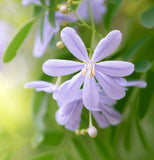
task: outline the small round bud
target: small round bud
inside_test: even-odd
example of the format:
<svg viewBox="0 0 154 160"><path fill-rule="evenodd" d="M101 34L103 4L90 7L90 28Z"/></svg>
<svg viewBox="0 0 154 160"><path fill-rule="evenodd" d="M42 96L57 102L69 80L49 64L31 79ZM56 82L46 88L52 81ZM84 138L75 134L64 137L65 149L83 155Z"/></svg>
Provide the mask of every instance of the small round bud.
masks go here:
<svg viewBox="0 0 154 160"><path fill-rule="evenodd" d="M75 134L79 136L80 134L80 130L76 129L78 130L75 130Z"/></svg>
<svg viewBox="0 0 154 160"><path fill-rule="evenodd" d="M58 41L60 42L57 42L56 46L59 50L60 49L64 48L64 43L62 41Z"/></svg>
<svg viewBox="0 0 154 160"><path fill-rule="evenodd" d="M95 127L91 126L88 130L88 132L89 136L93 138L97 136L97 129Z"/></svg>
<svg viewBox="0 0 154 160"><path fill-rule="evenodd" d="M68 0L67 3L71 5L72 3L73 5L73 0Z"/></svg>
<svg viewBox="0 0 154 160"><path fill-rule="evenodd" d="M80 133L81 135L85 135L86 131L85 129L81 129Z"/></svg>
<svg viewBox="0 0 154 160"><path fill-rule="evenodd" d="M64 14L67 14L69 10L68 6L66 5L62 5L60 8L60 12Z"/></svg>
<svg viewBox="0 0 154 160"><path fill-rule="evenodd" d="M57 6L58 11L59 9L60 11L60 8L64 5L60 4Z"/></svg>

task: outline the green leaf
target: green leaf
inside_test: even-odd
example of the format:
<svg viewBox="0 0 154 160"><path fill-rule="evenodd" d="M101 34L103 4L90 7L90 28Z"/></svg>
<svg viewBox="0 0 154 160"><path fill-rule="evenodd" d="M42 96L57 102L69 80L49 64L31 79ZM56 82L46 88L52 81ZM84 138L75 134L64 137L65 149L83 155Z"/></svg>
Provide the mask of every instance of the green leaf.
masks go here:
<svg viewBox="0 0 154 160"><path fill-rule="evenodd" d="M148 71L147 78L146 77L147 87L141 90L140 95L139 103L138 112L138 116L140 120L143 119L147 112L149 108L151 100L152 100L152 94L154 91L154 72L152 71Z"/></svg>
<svg viewBox="0 0 154 160"><path fill-rule="evenodd" d="M126 150L130 150L131 148L131 143L132 129L132 117L130 116L128 121L126 125L125 123L126 127L125 125L125 130L124 133L125 131L124 138L124 146Z"/></svg>
<svg viewBox="0 0 154 160"><path fill-rule="evenodd" d="M147 28L150 28L154 27L154 6L151 7L147 9L147 10L143 12L140 18L140 21L143 26Z"/></svg>
<svg viewBox="0 0 154 160"><path fill-rule="evenodd" d="M45 5L46 5L46 0L40 0L41 3Z"/></svg>
<svg viewBox="0 0 154 160"><path fill-rule="evenodd" d="M56 5L56 1L50 0L50 7L48 16L49 18L50 23L54 28L55 26L55 15Z"/></svg>
<svg viewBox="0 0 154 160"><path fill-rule="evenodd" d="M13 60L13 59L16 55L18 50L23 43L31 29L36 19L34 19L30 21L24 25L23 26L19 31L14 37L8 46L5 52L3 59L4 62L6 63L12 60Z"/></svg>
<svg viewBox="0 0 154 160"><path fill-rule="evenodd" d="M124 60L130 60L136 53L147 41L148 39L149 41L149 36L147 37L145 37L139 40L128 49L124 55Z"/></svg>
<svg viewBox="0 0 154 160"><path fill-rule="evenodd" d="M122 2L122 0L109 0L107 7L107 12L104 19L105 23L105 26L107 30L109 30L111 26L111 24L117 11L119 7Z"/></svg>
<svg viewBox="0 0 154 160"><path fill-rule="evenodd" d="M134 63L135 67L135 71L141 73L141 72L145 72L149 70L150 69L152 64L151 63L150 61L146 60L141 60L143 61L139 61Z"/></svg>

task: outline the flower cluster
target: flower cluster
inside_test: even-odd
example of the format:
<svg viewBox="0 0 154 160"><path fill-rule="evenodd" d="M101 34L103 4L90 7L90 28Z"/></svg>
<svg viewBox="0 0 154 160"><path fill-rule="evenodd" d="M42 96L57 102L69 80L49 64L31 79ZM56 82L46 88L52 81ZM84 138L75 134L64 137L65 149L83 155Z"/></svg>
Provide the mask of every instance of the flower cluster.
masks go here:
<svg viewBox="0 0 154 160"><path fill-rule="evenodd" d="M59 108L56 114L56 120L60 125L64 125L68 129L74 131L78 135L88 133L90 137L95 137L97 134L97 129L93 126L92 119L92 115L100 128L105 128L111 125L116 125L120 123L121 119L121 114L114 109L117 100L124 98L127 87L133 86L137 86L142 88L146 87L146 82L142 81L127 81L124 77L134 73L134 66L132 63L123 61L111 60L104 61L104 59L116 50L122 39L122 33L118 30L114 30L108 33L106 37L100 40L93 53L88 53L87 48L75 30L70 27L65 27L61 32L61 41L57 43L57 48L61 48L66 47L78 61L66 60L52 59L48 60L44 63L42 68L44 73L50 76L58 77L55 85L49 82L41 81L33 81L25 84L25 88L34 88L38 91L42 91L48 93L53 93L53 97L57 102ZM67 21L72 22L76 22L78 18L87 19L89 18L89 8L91 5L91 10L95 23L99 22L106 10L104 4L104 0L83 0L78 7L75 13L71 12L70 6L74 1L68 0L68 2L57 6L58 9L55 13L55 27L51 26L48 17L49 11L45 12L42 34L40 34L40 25L38 25L34 47L34 56L39 57L43 54L47 46L53 35L58 33L63 22ZM89 112L89 128L79 130L80 126L81 114L84 106ZM41 0L23 0L23 4L26 5L33 3L37 5L42 5ZM61 76L72 74L72 73L76 73L71 79L66 81L61 84ZM48 0L45 1L46 6L50 5Z"/></svg>
<svg viewBox="0 0 154 160"><path fill-rule="evenodd" d="M65 125L66 128L70 130L76 130L76 135L77 134L84 134L87 132L91 137L95 137L97 134L97 130L93 125L91 116L92 114L100 128L105 128L110 125L117 125L121 120L121 114L114 109L114 105L117 101L125 96L126 87L130 86L134 86L145 87L146 83L142 81L130 81L130 82L122 77L132 74L134 70L134 66L131 62L117 61L108 61L98 62L111 54L118 46L120 44L122 37L120 31L116 30L112 31L103 39L99 43L94 51L93 55L91 59L88 57L88 53L86 48L83 42L74 29L69 27L65 27L61 32L61 38L63 42L67 48L75 57L82 62L77 62L69 60L61 60L55 59L47 60L43 65L43 70L47 75L54 76L58 76L57 82L55 85L48 82L38 81L31 82L26 84L24 88L34 88L38 91L43 91L49 93L53 93L53 98L58 101L59 109L56 114L56 118L57 122L61 125ZM89 111L89 128L87 129L77 130L80 127L81 113L84 105ZM79 72L69 80L65 82L60 85L60 77L66 75L71 74L77 72Z"/></svg>

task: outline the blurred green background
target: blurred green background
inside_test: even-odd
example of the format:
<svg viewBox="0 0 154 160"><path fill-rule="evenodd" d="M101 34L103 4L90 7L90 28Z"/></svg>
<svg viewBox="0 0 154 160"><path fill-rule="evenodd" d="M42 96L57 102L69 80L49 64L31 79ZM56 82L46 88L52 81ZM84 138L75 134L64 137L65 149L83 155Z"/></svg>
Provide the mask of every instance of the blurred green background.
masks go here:
<svg viewBox="0 0 154 160"><path fill-rule="evenodd" d="M50 58L72 58L67 50L58 51L55 46L56 42L54 39L43 57L38 59L32 56L32 50L36 27L35 24L30 33L22 46L14 60L8 63L3 63L1 57L0 70L0 160L88 160L115 160L154 160L154 69L154 0L128 0L118 1L110 0L106 2L108 9L103 22L96 27L102 34L106 35L111 29L118 29L123 33L123 41L118 51L109 58L114 59L132 61L136 67L136 72L127 79L138 79L147 81L148 85L146 89L141 89L133 87L129 89L126 97L118 102L115 107L123 114L121 123L117 126L112 126L106 129L99 129L97 138L93 139L87 136L78 136L58 125L55 120L55 113L58 108L56 103L51 96L44 93L37 93L32 90L25 90L23 87L25 83L33 80L44 79L55 82L55 80L42 74L41 67L44 61ZM0 58L9 42L22 25L29 20L33 13L34 6L32 5L26 7L22 5L20 0L0 0ZM85 36L88 32L85 28L80 28L80 35L88 46L88 38ZM87 110L83 110L81 126L88 124ZM96 39L96 44L101 39ZM57 40L61 39L57 36ZM119 8L117 3L120 3ZM111 22L111 28L109 28Z"/></svg>

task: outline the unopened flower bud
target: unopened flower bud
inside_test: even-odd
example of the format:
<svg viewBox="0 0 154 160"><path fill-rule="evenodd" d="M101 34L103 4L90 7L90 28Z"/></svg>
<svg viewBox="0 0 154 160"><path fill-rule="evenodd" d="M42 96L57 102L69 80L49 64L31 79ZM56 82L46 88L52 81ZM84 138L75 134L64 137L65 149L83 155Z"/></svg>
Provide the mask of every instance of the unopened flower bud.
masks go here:
<svg viewBox="0 0 154 160"><path fill-rule="evenodd" d="M88 130L88 132L89 136L93 138L97 136L97 129L93 126L91 126Z"/></svg>
<svg viewBox="0 0 154 160"><path fill-rule="evenodd" d="M85 129L81 129L80 133L81 135L85 135L86 134L86 130Z"/></svg>
<svg viewBox="0 0 154 160"><path fill-rule="evenodd" d="M60 9L63 5L64 4L59 4L57 7L58 10L60 10Z"/></svg>
<svg viewBox="0 0 154 160"><path fill-rule="evenodd" d="M72 3L73 5L73 0L68 0L67 3L71 5Z"/></svg>
<svg viewBox="0 0 154 160"><path fill-rule="evenodd" d="M60 12L64 14L67 14L69 10L68 6L66 5L62 5L60 8Z"/></svg>
<svg viewBox="0 0 154 160"><path fill-rule="evenodd" d="M56 46L59 50L60 49L64 48L64 43L62 41L58 41L60 42L57 42Z"/></svg>
<svg viewBox="0 0 154 160"><path fill-rule="evenodd" d="M75 130L75 134L79 136L80 134L80 130L76 129L78 130Z"/></svg>

